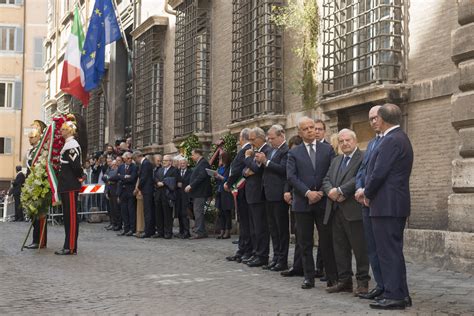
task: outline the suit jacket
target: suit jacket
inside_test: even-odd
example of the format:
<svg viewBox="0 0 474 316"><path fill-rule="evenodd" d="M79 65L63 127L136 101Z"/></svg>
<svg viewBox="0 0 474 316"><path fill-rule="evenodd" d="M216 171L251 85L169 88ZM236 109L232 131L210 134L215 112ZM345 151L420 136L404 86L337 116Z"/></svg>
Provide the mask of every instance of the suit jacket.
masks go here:
<svg viewBox="0 0 474 316"><path fill-rule="evenodd" d="M343 171L340 171L340 166L345 155L339 155L332 160L330 167L326 176L324 179L322 188L326 195L328 194L331 189L339 187L343 193L343 194L346 199L341 203L335 202L328 198L327 201L324 219L324 224L328 223L332 210L338 207L342 210L345 220L352 221L362 220L362 206L354 199L356 175L363 158L362 152L357 148L348 164Z"/></svg>
<svg viewBox="0 0 474 316"><path fill-rule="evenodd" d="M409 138L400 128L396 128L383 137L379 144L374 151L367 167L367 172L365 180L365 195L370 201L370 216L408 217L410 214L410 197L409 180L411 173L413 162L413 150Z"/></svg>
<svg viewBox="0 0 474 316"><path fill-rule="evenodd" d="M267 157L269 160L268 164L264 167L263 178L263 185L264 189L265 197L267 201L283 201L283 195L285 191L286 177L286 170L288 150L289 150L288 146L285 142L275 153L271 159L270 158L273 148L271 148Z"/></svg>
<svg viewBox="0 0 474 316"><path fill-rule="evenodd" d="M210 167L209 163L205 158L201 158L198 162L194 168L190 178L190 185L192 189L188 195L192 198L209 198L212 194L211 180L205 169Z"/></svg>
<svg viewBox="0 0 474 316"><path fill-rule="evenodd" d="M245 187L246 187L245 194L246 199L248 204L253 204L258 203L265 202L265 196L263 188L263 177L264 165L258 165L253 156L250 156L246 158L245 157L244 162L246 167L254 172L254 174L246 178L246 182ZM268 144L264 144L259 151L264 153L268 157L272 149Z"/></svg>
<svg viewBox="0 0 474 316"><path fill-rule="evenodd" d="M181 176L181 168L179 171L178 182L182 183L182 187L177 189L177 196L179 200L179 202L178 207L186 209L190 207L190 198L189 193L184 192L184 188L190 183L190 179L192 172L191 168L187 168L183 176Z"/></svg>
<svg viewBox="0 0 474 316"><path fill-rule="evenodd" d="M10 194L14 196L20 196L22 187L25 181L25 177L24 173L20 171L16 176L15 180L12 183L12 187L10 191Z"/></svg>
<svg viewBox="0 0 474 316"><path fill-rule="evenodd" d="M332 146L325 143L316 142L316 168L314 168L305 145L305 142L293 148L288 152L287 173L287 178L293 190L293 195L292 210L296 212L310 212L310 206L307 197L304 196L308 190L320 191L323 180L329 168L332 159L334 158L335 154ZM316 203L318 207L325 208L326 197L323 197L320 201Z"/></svg>
<svg viewBox="0 0 474 316"><path fill-rule="evenodd" d="M126 194L132 195L135 188L138 175L138 170L137 166L133 163L131 163L126 171L126 164L119 165L117 177L119 178L119 183L117 191L117 195Z"/></svg>
<svg viewBox="0 0 474 316"><path fill-rule="evenodd" d="M374 147L376 139L376 137L373 138L373 139L368 142L367 148L364 155L364 158L360 166L356 176L356 190L360 189L365 187L365 179L367 167L369 161L375 148Z"/></svg>
<svg viewBox="0 0 474 316"><path fill-rule="evenodd" d="M230 167L231 167L229 175L229 178L227 179L227 183L229 187L230 187L236 183L240 178L242 176L242 172L245 167L245 153L248 149L252 149L250 144L246 144L245 146L241 148L232 162Z"/></svg>
<svg viewBox="0 0 474 316"><path fill-rule="evenodd" d="M153 166L150 161L146 158L145 158L141 164L139 168L138 175L139 180L138 183L138 188L142 193L143 194L152 194L153 192L154 187L153 178Z"/></svg>
<svg viewBox="0 0 474 316"><path fill-rule="evenodd" d="M155 191L158 197L165 197L169 200L176 200L176 196L175 192L178 179L179 175L178 169L171 165L166 172L164 167L159 168L155 171L153 179L155 185ZM157 182L163 182L164 187L157 188L156 185Z"/></svg>
<svg viewBox="0 0 474 316"><path fill-rule="evenodd" d="M103 180L106 185L105 189L105 193L110 196L110 195L115 196L117 192L118 184L118 168L116 169L109 168L106 173L103 177Z"/></svg>

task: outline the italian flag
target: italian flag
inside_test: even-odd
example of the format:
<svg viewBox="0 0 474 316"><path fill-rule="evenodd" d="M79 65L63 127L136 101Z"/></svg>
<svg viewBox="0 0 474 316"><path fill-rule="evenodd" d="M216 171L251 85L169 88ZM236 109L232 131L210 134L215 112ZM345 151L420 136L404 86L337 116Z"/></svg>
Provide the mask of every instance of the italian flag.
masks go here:
<svg viewBox="0 0 474 316"><path fill-rule="evenodd" d="M74 13L74 19L67 47L66 54L64 59L62 75L60 87L61 90L75 97L81 101L84 107L87 107L89 102L89 93L84 90L84 73L81 67L81 53L83 49L84 37L83 29L79 13L76 6Z"/></svg>

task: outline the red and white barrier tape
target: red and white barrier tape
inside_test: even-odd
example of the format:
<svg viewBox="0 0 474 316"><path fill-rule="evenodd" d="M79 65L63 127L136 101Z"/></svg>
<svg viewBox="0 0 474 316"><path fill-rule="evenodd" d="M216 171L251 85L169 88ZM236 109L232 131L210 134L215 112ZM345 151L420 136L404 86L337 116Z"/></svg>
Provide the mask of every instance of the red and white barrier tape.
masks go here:
<svg viewBox="0 0 474 316"><path fill-rule="evenodd" d="M90 185L83 185L79 193L80 194L97 194L104 193L105 191L105 185L96 184L92 184Z"/></svg>

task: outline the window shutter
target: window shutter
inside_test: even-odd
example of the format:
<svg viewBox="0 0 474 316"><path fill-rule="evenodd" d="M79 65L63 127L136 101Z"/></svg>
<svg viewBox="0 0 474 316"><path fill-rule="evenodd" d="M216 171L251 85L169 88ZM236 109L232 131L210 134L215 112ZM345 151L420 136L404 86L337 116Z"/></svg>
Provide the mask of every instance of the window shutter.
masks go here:
<svg viewBox="0 0 474 316"><path fill-rule="evenodd" d="M21 110L22 108L22 82L20 81L15 81L14 86L14 106L15 110Z"/></svg>
<svg viewBox="0 0 474 316"><path fill-rule="evenodd" d="M23 29L21 28L16 28L16 37L15 35L16 43L15 48L16 52L23 52Z"/></svg>
<svg viewBox="0 0 474 316"><path fill-rule="evenodd" d="M42 68L43 66L44 60L44 56L43 51L44 53L43 46L43 38L35 38L34 41L34 68Z"/></svg>
<svg viewBox="0 0 474 316"><path fill-rule="evenodd" d="M18 5L23 5L23 0L15 0L15 4Z"/></svg>
<svg viewBox="0 0 474 316"><path fill-rule="evenodd" d="M11 138L5 138L4 147L4 153L7 154L11 154L12 152L12 143Z"/></svg>

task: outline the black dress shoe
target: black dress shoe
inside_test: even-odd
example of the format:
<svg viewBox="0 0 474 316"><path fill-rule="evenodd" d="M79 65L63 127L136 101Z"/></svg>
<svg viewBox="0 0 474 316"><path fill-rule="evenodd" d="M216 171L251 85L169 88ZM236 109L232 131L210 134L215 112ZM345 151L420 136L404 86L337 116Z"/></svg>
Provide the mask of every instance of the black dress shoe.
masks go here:
<svg viewBox="0 0 474 316"><path fill-rule="evenodd" d="M129 232L123 231L122 232L117 234L117 236L124 236Z"/></svg>
<svg viewBox="0 0 474 316"><path fill-rule="evenodd" d="M304 279L303 284L301 286L302 289L309 289L314 288L314 279Z"/></svg>
<svg viewBox="0 0 474 316"><path fill-rule="evenodd" d="M165 234L164 237L164 239L172 239L172 235L170 234Z"/></svg>
<svg viewBox="0 0 474 316"><path fill-rule="evenodd" d="M322 277L318 279L322 282L327 282L328 280L326 276L325 275Z"/></svg>
<svg viewBox="0 0 474 316"><path fill-rule="evenodd" d="M406 296L404 300L406 304L406 307L412 307L412 300L410 296Z"/></svg>
<svg viewBox="0 0 474 316"><path fill-rule="evenodd" d="M384 291L382 289L378 288L374 288L369 292L365 294L362 294L358 295L359 298L364 299L374 299L379 296L383 294Z"/></svg>
<svg viewBox="0 0 474 316"><path fill-rule="evenodd" d="M179 238L184 239L189 239L191 236L189 233L187 234L180 235L182 236Z"/></svg>
<svg viewBox="0 0 474 316"><path fill-rule="evenodd" d="M255 260L257 258L254 256L249 256L251 257L246 256L242 256L242 260L241 262L245 264L246 264L251 261Z"/></svg>
<svg viewBox="0 0 474 316"><path fill-rule="evenodd" d="M159 234L157 233L153 235L152 234L151 238L156 238L154 239L158 238L162 238L165 236L163 234Z"/></svg>
<svg viewBox="0 0 474 316"><path fill-rule="evenodd" d="M114 226L112 230L115 231L120 231L121 229L122 228L118 226Z"/></svg>
<svg viewBox="0 0 474 316"><path fill-rule="evenodd" d="M239 240L238 239L233 241L232 240L232 244L239 244Z"/></svg>
<svg viewBox="0 0 474 316"><path fill-rule="evenodd" d="M104 227L106 228L104 229L108 230L112 230L113 229L113 225L111 224L108 225Z"/></svg>
<svg viewBox="0 0 474 316"><path fill-rule="evenodd" d="M290 269L286 271L283 271L279 274L284 277L302 276L304 275L303 272L304 271L300 271L293 268L290 268Z"/></svg>
<svg viewBox="0 0 474 316"><path fill-rule="evenodd" d="M271 262L267 265L262 266L262 269L265 270L271 270L271 268L273 268L277 263L274 261Z"/></svg>
<svg viewBox="0 0 474 316"><path fill-rule="evenodd" d="M23 248L30 249L37 249L39 248L39 244L35 243L33 243L31 244L26 246Z"/></svg>
<svg viewBox="0 0 474 316"><path fill-rule="evenodd" d="M234 256L230 256L226 257L226 260L229 261L237 261L237 259L241 258L241 257L237 255L232 255Z"/></svg>
<svg viewBox="0 0 474 316"><path fill-rule="evenodd" d="M369 304L370 308L376 309L391 310L402 310L406 308L406 303L404 299L400 300L384 299L379 300L373 303Z"/></svg>
<svg viewBox="0 0 474 316"><path fill-rule="evenodd" d="M256 259L248 262L247 265L249 267L261 267L268 264L268 260L262 259L257 257Z"/></svg>
<svg viewBox="0 0 474 316"><path fill-rule="evenodd" d="M132 231L128 231L125 235L126 236L133 236L134 233Z"/></svg>
<svg viewBox="0 0 474 316"><path fill-rule="evenodd" d="M71 251L68 249L62 249L54 252L56 253L54 254L59 255L73 255L77 254L77 251Z"/></svg>
<svg viewBox="0 0 474 316"><path fill-rule="evenodd" d="M283 264L279 263L275 265L269 270L276 272L284 271L288 269L288 268L287 264Z"/></svg>

